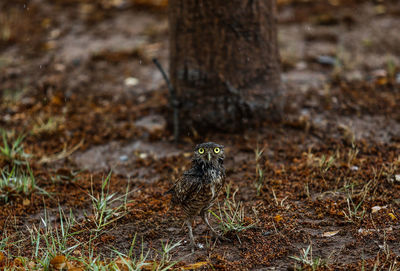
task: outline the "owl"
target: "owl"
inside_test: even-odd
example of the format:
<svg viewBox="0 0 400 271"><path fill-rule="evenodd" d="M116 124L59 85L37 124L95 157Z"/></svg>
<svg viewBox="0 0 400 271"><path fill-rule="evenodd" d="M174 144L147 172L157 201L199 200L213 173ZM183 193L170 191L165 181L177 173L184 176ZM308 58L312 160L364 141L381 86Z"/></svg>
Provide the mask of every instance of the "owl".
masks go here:
<svg viewBox="0 0 400 271"><path fill-rule="evenodd" d="M200 216L206 224L215 235L219 236L217 232L210 226L207 216L207 212L217 198L219 193L224 186L225 182L224 153L224 146L211 142L199 144L195 147L192 159L192 165L190 169L185 172L167 192L172 195L171 201L173 206L180 206L184 212L185 218L185 222L188 228L192 251L193 253L195 246L192 227L195 217Z"/></svg>

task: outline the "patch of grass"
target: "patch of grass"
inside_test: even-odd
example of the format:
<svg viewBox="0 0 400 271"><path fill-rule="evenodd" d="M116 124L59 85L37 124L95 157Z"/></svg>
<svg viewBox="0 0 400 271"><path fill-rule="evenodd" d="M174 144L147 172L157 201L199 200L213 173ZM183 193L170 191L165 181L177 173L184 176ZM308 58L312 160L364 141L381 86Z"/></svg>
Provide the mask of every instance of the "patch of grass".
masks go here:
<svg viewBox="0 0 400 271"><path fill-rule="evenodd" d="M295 266L295 270L318 270L319 268L326 267L327 265L326 261L318 257L313 257L312 247L311 243L306 249L302 248L300 254L300 256L289 256L289 258L293 259L297 262L301 264L301 266L299 267Z"/></svg>
<svg viewBox="0 0 400 271"><path fill-rule="evenodd" d="M74 236L80 233L78 232L73 232L72 229L76 222L71 210L69 216L66 216L61 208L59 208L59 225L54 227L50 222L46 209L44 218L41 218L42 224L39 229L35 226L28 228L30 234L31 244L33 248L32 258L37 262L36 267L43 269L40 270L50 270L49 268L51 259L58 255L64 255L68 257L73 251L81 245L81 244Z"/></svg>
<svg viewBox="0 0 400 271"><path fill-rule="evenodd" d="M119 258L116 262L118 266L123 270L125 266L128 270L138 271L143 269L143 267L146 267L150 265L150 263L146 261L148 257L149 253L149 251L148 250L145 254L144 251L143 241L142 243L140 253L138 256L133 253L135 244L136 242L137 235L136 233L134 237L132 240L128 254L124 254L116 250L112 251L117 254Z"/></svg>
<svg viewBox="0 0 400 271"><path fill-rule="evenodd" d="M219 227L223 235L227 234L229 232L233 232L236 234L240 232L246 230L250 228L255 227L255 223L248 224L245 220L245 216L244 207L241 201L237 202L235 198L236 192L237 194L238 189L234 191L231 197L230 192L230 185L228 185L226 189L226 197L224 201L222 207L218 202L218 208L217 213L210 210L211 213L218 219L219 223Z"/></svg>
<svg viewBox="0 0 400 271"><path fill-rule="evenodd" d="M334 155L328 157L324 155L322 155L322 156L319 160L319 168L321 173L326 173L334 164L336 159Z"/></svg>
<svg viewBox="0 0 400 271"><path fill-rule="evenodd" d="M388 57L386 61L386 69L388 77L393 79L394 77L395 79L396 73L396 67L395 60L393 58L389 57Z"/></svg>
<svg viewBox="0 0 400 271"><path fill-rule="evenodd" d="M257 147L255 151L256 172L256 176L257 176L256 180L255 185L257 192L257 196L259 196L263 185L265 180L264 171L264 170L260 164L260 161L262 157L263 151L264 153L265 148L262 149L261 150L257 144Z"/></svg>
<svg viewBox="0 0 400 271"><path fill-rule="evenodd" d="M333 154L323 154L320 156L313 154L310 149L306 154L307 161L307 165L316 169L318 169L319 173L323 175L329 171L333 166L339 167L342 165L346 165L350 169L357 170L359 167L352 167L356 162L359 151L358 147L352 141L352 147L348 151L344 150L337 149Z"/></svg>
<svg viewBox="0 0 400 271"><path fill-rule="evenodd" d="M150 251L144 252L144 246L142 241L140 252L138 256L134 253L134 248L136 243L137 233L132 240L129 251L125 254L115 249L111 250L119 257L106 263L98 257L94 258L92 252L86 260L80 259L86 270L91 270L95 271L100 270L110 270L117 271L122 270L137 271L142 270L163 271L170 270L179 262L175 261L172 261L172 254L173 250L181 245L181 241L174 243L168 241L165 243L161 242L162 250L156 252L155 256L151 259L149 259Z"/></svg>
<svg viewBox="0 0 400 271"><path fill-rule="evenodd" d="M337 159L337 155L333 154L334 155L326 155L324 154L320 157L319 157L311 152L311 148L306 154L307 158L307 165L316 169L318 169L321 174L323 174L327 172L333 165L335 165Z"/></svg>
<svg viewBox="0 0 400 271"><path fill-rule="evenodd" d="M1 169L0 184L0 199L2 199L6 202L8 202L9 198L13 196L21 195L30 195L34 190L39 189L36 183L35 178L31 169L28 164L26 171L22 168L14 165L10 172L7 167Z"/></svg>
<svg viewBox="0 0 400 271"><path fill-rule="evenodd" d="M170 269L179 262L175 261L172 261L172 251L177 247L181 245L181 241L174 243L168 241L165 243L161 243L162 247L161 251L158 251L158 252L151 267L151 270L158 271L165 271Z"/></svg>
<svg viewBox="0 0 400 271"><path fill-rule="evenodd" d="M127 197L129 193L129 183L124 195L117 196L117 193L109 193L109 186L111 178L112 173L110 172L105 179L103 179L100 193L94 196L93 187L90 195L89 196L92 201L93 222L95 223L96 227L95 231L101 231L105 227L126 215L126 209ZM120 204L115 207L111 206L119 202Z"/></svg>
<svg viewBox="0 0 400 271"><path fill-rule="evenodd" d="M399 182L399 177L398 177L400 173L399 168L400 170L400 154L398 158L397 158L392 162L386 165L384 163L383 167L383 171L382 173L384 177L385 175L386 180L390 183Z"/></svg>
<svg viewBox="0 0 400 271"><path fill-rule="evenodd" d="M17 165L26 164L26 160L28 156L24 151L22 141L23 143L24 136L22 135L18 136L16 139L12 140L10 139L5 130L1 130L2 140L2 146L0 146L0 163L3 161L9 163L13 165Z"/></svg>
<svg viewBox="0 0 400 271"><path fill-rule="evenodd" d="M85 140L81 140L79 143L69 149L68 148L68 147L65 143L62 151L53 155L48 156L44 156L37 162L40 164L46 163L50 163L64 159L71 155L71 154L77 150L83 145L84 141Z"/></svg>
<svg viewBox="0 0 400 271"><path fill-rule="evenodd" d="M38 190L43 193L47 194L48 193L36 185L36 180L32 170L28 159L29 155L24 152L23 142L24 136L20 135L15 138L12 134L10 136L5 130L1 130L2 144L0 147L0 199L3 199L6 203L12 196L28 196L36 190Z"/></svg>
<svg viewBox="0 0 400 271"><path fill-rule="evenodd" d="M352 148L348 151L347 156L347 164L348 168L352 168L351 167L353 164L359 152L359 150L357 146L353 143L352 146Z"/></svg>
<svg viewBox="0 0 400 271"><path fill-rule="evenodd" d="M272 192L275 204L278 207L282 207L286 209L288 209L291 207L288 205L285 206L284 202L285 202L288 197L289 196L284 197L283 199L279 201L279 199L277 197L274 189L272 189Z"/></svg>
<svg viewBox="0 0 400 271"><path fill-rule="evenodd" d="M31 134L34 135L48 134L50 135L58 131L59 128L62 123L65 122L65 117L61 116L62 117L58 116L59 117L49 117L46 121L41 118L38 118L31 131Z"/></svg>
<svg viewBox="0 0 400 271"><path fill-rule="evenodd" d="M79 174L83 172L83 170L72 170L71 168L71 170L61 173L57 173L53 175L50 176L50 181L51 179L52 183L71 183L76 182L79 178Z"/></svg>
<svg viewBox="0 0 400 271"><path fill-rule="evenodd" d="M20 101L21 99L25 94L27 90L27 89L23 87L20 89L7 89L3 90L1 94L2 102L3 103L7 105L13 105ZM3 65L8 65L9 63L8 59L3 59L3 62L0 58L0 67Z"/></svg>
<svg viewBox="0 0 400 271"><path fill-rule="evenodd" d="M399 271L400 269L400 264L397 260L397 255L391 251L391 250L387 242L387 236L385 231L384 233L383 244L378 246L380 249L376 257L376 259L372 270L382 270L395 271Z"/></svg>
<svg viewBox="0 0 400 271"><path fill-rule="evenodd" d="M358 58L356 62L354 59L354 55L353 57L350 52L345 50L346 49L341 46L337 47L337 52L335 57L335 61L332 73L332 77L338 79L345 78L345 73L349 71L354 70L356 64L359 60Z"/></svg>
<svg viewBox="0 0 400 271"><path fill-rule="evenodd" d="M363 188L358 194L354 188L354 184L348 185L347 184L344 188L346 192L346 195L347 209L343 211L343 213L346 218L349 222L355 223L360 221L364 218L366 211L364 207L363 208L363 204L368 193L371 182L370 180ZM360 199L356 202L355 200L356 198Z"/></svg>

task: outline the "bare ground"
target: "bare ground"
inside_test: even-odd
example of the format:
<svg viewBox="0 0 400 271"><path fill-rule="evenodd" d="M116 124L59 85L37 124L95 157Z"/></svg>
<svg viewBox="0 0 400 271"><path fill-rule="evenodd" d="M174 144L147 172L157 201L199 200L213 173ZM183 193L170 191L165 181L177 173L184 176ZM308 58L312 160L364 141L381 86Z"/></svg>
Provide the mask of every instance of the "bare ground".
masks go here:
<svg viewBox="0 0 400 271"><path fill-rule="evenodd" d="M150 251L149 259L160 262L156 255L162 243L183 241L173 252L174 268L194 268L190 264L199 263L198 268L208 270L292 270L300 267L311 269L312 265L297 261L289 256L298 256L311 245L313 260L322 259L318 270L371 270L375 265L380 270L388 270L390 265L399 267L400 247L400 168L400 76L399 45L400 5L394 1L279 1L279 37L285 87L285 119L280 123L267 123L257 131L249 129L241 134L210 133L193 137L184 137L181 143L175 145L164 121L169 113L165 86L159 73L150 61L155 56L167 67L168 45L168 25L165 10L132 5L109 5L104 1L37 0L28 2L0 3L0 55L1 127L16 134L27 134L24 143L25 151L31 155L30 162L39 186L51 195L35 192L29 195L13 195L9 201L1 203L0 228L3 240L0 250L6 254L8 266L19 256L33 258L34 245L30 241L29 229L43 227L42 218L47 216L51 224L60 226L59 207L75 215L78 237L68 241L83 244L68 253L68 257L86 257L94 223L90 192L99 193L105 176L112 170L110 193L124 194L129 182L129 192L124 216L116 211L116 221L106 226L93 242L95 253L106 260L116 258L116 250L126 254L136 233L139 241L134 249L137 254L142 248ZM213 240L205 226L198 221L194 233L201 248L191 255L179 210L170 210L168 197L162 195L178 176L189 166L192 147L196 143L210 140L224 144L227 152L226 169L232 192L237 189L236 200L244 202L245 222L256 226L240 233L228 232L231 242ZM258 194L255 185L257 178L257 163L265 177ZM256 148L265 149L260 159L255 161ZM212 216L213 224L217 227L218 221Z"/></svg>

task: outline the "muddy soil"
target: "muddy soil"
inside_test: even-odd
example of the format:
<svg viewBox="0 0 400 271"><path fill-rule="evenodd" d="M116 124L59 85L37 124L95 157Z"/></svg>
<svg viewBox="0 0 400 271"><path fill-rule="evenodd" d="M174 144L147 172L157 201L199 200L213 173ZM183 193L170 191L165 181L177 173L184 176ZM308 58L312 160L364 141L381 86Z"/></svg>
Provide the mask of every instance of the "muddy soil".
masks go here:
<svg viewBox="0 0 400 271"><path fill-rule="evenodd" d="M141 250L149 251L148 261L159 263L162 244L181 242L172 252L170 261L178 261L172 268L212 270L351 270L386 270L400 268L400 34L400 3L393 1L278 1L279 41L283 69L285 116L280 123L266 123L259 129L247 129L238 134L210 133L184 137L176 145L166 123L170 115L166 85L151 59L155 56L168 71L168 30L167 9L163 4L128 1L42 0L22 1L0 1L0 125L12 139L24 133L24 151L28 154L30 167L40 189L27 194L13 193L0 203L0 250L7 259L0 258L0 266L13 264L18 257L26 257L35 263L43 252L35 256L35 243L31 242L34 229L45 231L51 224L53 230L61 226L60 210L74 215L76 222L73 228L77 235L68 239L68 246L75 248L64 253L69 259L89 257L90 250L106 262L129 252L133 237L137 237L133 251L138 255ZM231 241L215 240L199 219L193 231L199 248L192 254L179 210L170 208L169 199L164 193L189 165L193 146L203 141L214 141L225 145L227 177L230 191L237 191L234 199L244 205L244 225L254 225L240 232L229 231L226 235ZM96 219L91 196L101 194L102 184L111 171L108 191L123 198L110 204L114 210L113 219L93 237ZM218 229L219 221L211 214L212 225ZM3 170L10 167L9 161L0 160ZM301 253L309 248L313 251L305 256ZM221 205L226 199L225 192L220 198ZM257 160L256 150L264 150Z"/></svg>

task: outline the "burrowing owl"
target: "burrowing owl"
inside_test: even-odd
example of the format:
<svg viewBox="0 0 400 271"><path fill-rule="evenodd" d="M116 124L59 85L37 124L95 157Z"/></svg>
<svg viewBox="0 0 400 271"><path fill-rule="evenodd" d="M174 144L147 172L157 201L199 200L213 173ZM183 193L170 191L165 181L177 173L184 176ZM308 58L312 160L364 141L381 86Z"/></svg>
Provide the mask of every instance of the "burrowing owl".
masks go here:
<svg viewBox="0 0 400 271"><path fill-rule="evenodd" d="M167 193L172 194L172 201L173 205L181 206L186 217L185 221L188 227L192 250L195 248L195 244L192 230L192 226L194 218L199 215L204 221L214 234L218 235L216 231L209 224L207 216L207 210L212 206L225 182L225 169L223 164L224 158L224 146L211 142L199 144L195 148L192 160L192 166L188 171L184 172L182 177L177 180L177 181Z"/></svg>

